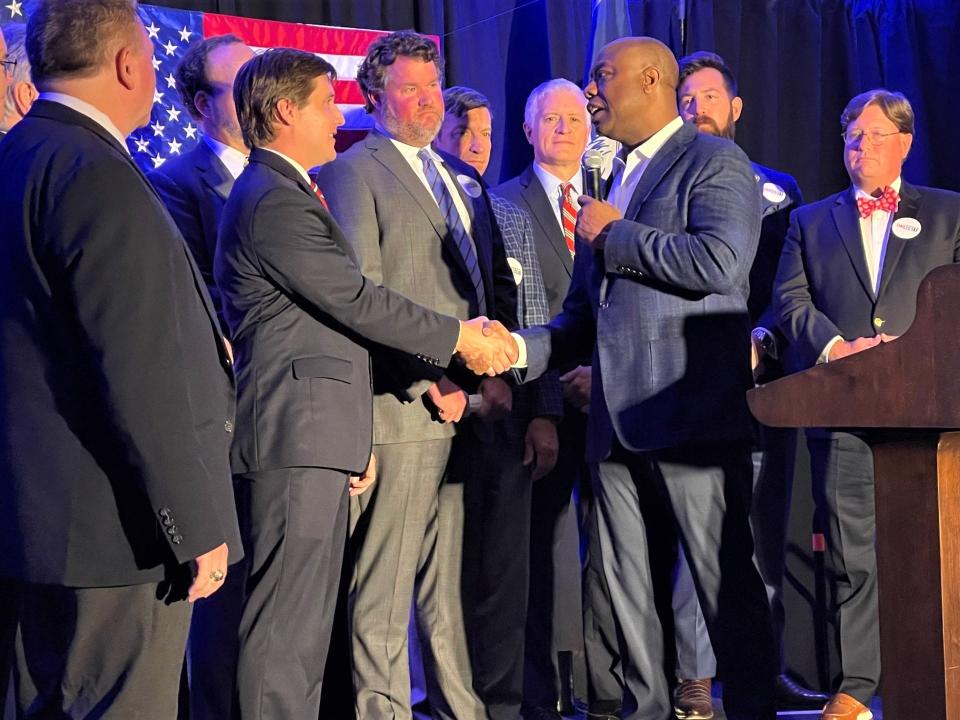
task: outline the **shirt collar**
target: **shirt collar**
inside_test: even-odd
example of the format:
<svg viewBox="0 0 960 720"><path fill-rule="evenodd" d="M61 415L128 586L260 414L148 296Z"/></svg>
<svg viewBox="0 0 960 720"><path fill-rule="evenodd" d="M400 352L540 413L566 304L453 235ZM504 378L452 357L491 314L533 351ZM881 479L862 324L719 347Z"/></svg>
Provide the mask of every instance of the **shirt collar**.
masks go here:
<svg viewBox="0 0 960 720"><path fill-rule="evenodd" d="M308 186L312 186L313 182L305 168L296 161L288 156L274 149L265 147L261 147L260 149L273 153L286 161L293 166L306 182Z"/></svg>
<svg viewBox="0 0 960 720"><path fill-rule="evenodd" d="M639 163L651 160L667 141L679 130L683 127L683 119L678 115L645 141L624 157L616 156L614 160L615 166L624 169L628 175Z"/></svg>
<svg viewBox="0 0 960 720"><path fill-rule="evenodd" d="M868 199L875 199L873 196L858 188L855 188L855 199L861 198ZM902 177L898 176L890 185L891 188L899 194L902 184Z"/></svg>
<svg viewBox="0 0 960 720"><path fill-rule="evenodd" d="M63 93L46 91L40 94L38 99L54 102L68 107L85 116L99 125L118 141L129 155L129 150L126 145L124 136L106 114L87 102L73 96Z"/></svg>
<svg viewBox="0 0 960 720"><path fill-rule="evenodd" d="M202 139L214 153L223 163L235 180L242 172L246 164L248 156L244 153L215 139L208 135L203 135Z"/></svg>
<svg viewBox="0 0 960 720"><path fill-rule="evenodd" d="M533 171L540 182L547 196L552 199L558 196L559 186L567 182L572 184L577 197L583 194L581 173L574 173L573 177L568 180L564 180L542 167L536 160L533 164Z"/></svg>

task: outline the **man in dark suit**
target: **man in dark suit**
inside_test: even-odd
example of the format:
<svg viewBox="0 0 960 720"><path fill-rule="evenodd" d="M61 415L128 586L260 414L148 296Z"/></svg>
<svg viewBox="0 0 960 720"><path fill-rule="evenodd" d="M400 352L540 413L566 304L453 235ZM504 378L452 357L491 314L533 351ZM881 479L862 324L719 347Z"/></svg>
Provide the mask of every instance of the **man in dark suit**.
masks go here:
<svg viewBox="0 0 960 720"><path fill-rule="evenodd" d="M913 141L914 114L903 94L877 89L855 96L841 114L845 163L852 187L794 212L773 288L780 327L788 341L788 361L795 370L860 352L902 334L914 320L918 286L926 274L937 266L960 261L960 194L911 185L901 178L901 168ZM869 706L880 680L873 470L872 455L864 442L848 433L809 430L807 436L816 506L826 532L828 555L836 574L837 636L842 673L839 689L822 712L822 720L870 720Z"/></svg>
<svg viewBox="0 0 960 720"><path fill-rule="evenodd" d="M496 636L486 664L498 668L497 682L479 680L485 691L483 698L491 717L517 718L521 711L525 679L525 630L530 622L541 622L539 615L550 619L550 606L534 606L528 614L528 589L531 584L531 499L538 482L552 471L557 459L557 422L562 413L562 399L557 373L553 371L514 392L512 410L502 422L490 424L490 432L472 446L469 472L479 480L472 485L483 488L482 503L467 503L467 557L482 558L482 563L468 563L468 575L480 568L479 588L470 587L473 596L469 605L483 610L477 618L466 618L474 644ZM506 199L491 194L492 208L517 290L517 316L521 327L531 327L549 322L548 304L529 214ZM488 98L473 89L456 86L443 91L445 118L433 146L470 164L481 177L486 170L491 154L492 117ZM555 698L543 709L524 707L524 718L557 717ZM550 568L537 569L543 577L554 578ZM575 541L570 548L572 561L577 561ZM489 416L481 402L477 416ZM552 566L552 554L548 553L545 561ZM488 569L490 577L482 577L482 569ZM468 493L467 500L472 500L477 493ZM541 513L545 508L535 507L534 513ZM488 596L476 596L486 588Z"/></svg>
<svg viewBox="0 0 960 720"><path fill-rule="evenodd" d="M780 709L820 709L829 697L802 687L783 673L783 632L785 619L782 595L786 539L797 437L796 430L758 427L759 442L753 453L754 495L751 517L757 562L770 602L781 669L777 682L777 702ZM761 200L762 223L758 249L750 271L750 292L748 303L754 359L754 375L766 382L782 375L780 357L785 343L776 327L776 318L771 300L772 285L792 210L803 203L799 188L793 177L753 162L753 167ZM685 555L680 554L672 599L676 637L678 686L674 694L678 714L693 718L709 718L713 714L710 686L716 670L716 663ZM679 60L678 104L681 117L706 133L735 140L736 123L744 109L734 75L720 56L709 52L697 52Z"/></svg>
<svg viewBox="0 0 960 720"><path fill-rule="evenodd" d="M652 38L625 38L603 46L584 94L597 132L624 144L606 202L582 197L576 235L587 246L576 255L572 284L562 312L546 327L522 331L521 357L532 376L594 348L587 459L595 464L603 565L618 628L624 684L623 718L660 720L673 714L659 612L670 616L670 576L677 542L688 552L696 589L725 680L724 702L729 718L773 718L774 661L768 609L761 580L753 564L748 514L750 487L750 420L744 393L750 386L747 280L759 233L759 200L752 171L744 154L733 143L701 133L678 117L676 102L678 67L667 47Z"/></svg>
<svg viewBox="0 0 960 720"><path fill-rule="evenodd" d="M379 348L374 351L374 439L382 480L354 509L357 526L351 623L357 711L360 720L411 717L407 630L414 595L431 707L438 717L464 719L485 718L483 677L496 682L501 668L483 665L498 638L484 637L485 647L468 649L460 609L463 527L456 520L463 512L464 483L472 482L471 468L453 468L454 437L467 448L459 459L469 457L469 448L487 429L477 422L458 423L467 407L467 394L481 395L490 415L504 415L511 406L510 387L501 378L489 378L478 384L455 367L444 372ZM336 161L321 168L318 176L337 219L356 242L364 271L375 281L433 309L463 318L482 313L516 326L516 290L486 193L472 167L429 148L443 121L442 58L433 40L407 31L387 35L371 45L357 76L377 128ZM482 577L496 575L490 568Z"/></svg>
<svg viewBox="0 0 960 720"><path fill-rule="evenodd" d="M231 360L203 282L173 221L125 148L124 136L148 122L155 89L152 45L132 3L125 0L46 0L30 14L27 47L40 98L0 145L0 216L5 224L0 275L0 363L3 380L0 452L0 577L17 582L21 593L18 645L18 707L23 714L52 717L97 715L164 719L173 717L191 607L187 602L211 595L221 586L229 562L242 556L228 462L234 406Z"/></svg>
<svg viewBox="0 0 960 720"><path fill-rule="evenodd" d="M213 263L220 217L235 180L244 168L249 150L245 144L237 121L232 89L234 80L241 65L253 56L253 51L233 34L198 40L190 45L177 67L175 75L178 91L187 110L198 125L202 135L195 148L183 155L169 160L148 175L178 225L204 277L225 331L226 323L222 316L220 295L213 278Z"/></svg>
<svg viewBox="0 0 960 720"><path fill-rule="evenodd" d="M240 628L239 705L242 718L316 718L347 532L347 499L364 491L375 479L376 460L371 454L371 387L367 341L413 354L412 362L441 367L458 350L472 368L502 370L505 342L485 343L477 322L471 325L432 311L370 281L359 272L354 249L327 210L326 200L304 170L333 160L336 129L344 120L334 102L332 65L308 52L284 49L265 52L241 67L234 90L239 122L252 157L225 206L215 260L215 274L237 350L238 430L232 450L233 469L237 476L241 524L250 558L245 603Z"/></svg>
<svg viewBox="0 0 960 720"><path fill-rule="evenodd" d="M563 420L559 426L561 458L550 478L534 487L531 557L530 607L537 609L529 614L525 669L525 705L540 708L554 708L570 672L570 657L585 654L589 708L596 713L615 714L620 706L622 692L620 680L611 671L616 659L611 651L616 642L609 602L596 548L588 553L581 589L579 554L557 553L554 548L568 548L577 541L576 519L571 501L572 488L581 480L579 497L585 532L589 538L593 524L592 492L583 458L590 385L590 358L588 353L561 369L565 399ZM534 220L534 235L550 306L550 317L558 315L568 291L576 247L573 231L582 191L581 158L589 138L589 118L581 89L567 79L553 79L539 85L528 95L524 116L524 130L534 152L534 161L519 175L493 190L526 210Z"/></svg>

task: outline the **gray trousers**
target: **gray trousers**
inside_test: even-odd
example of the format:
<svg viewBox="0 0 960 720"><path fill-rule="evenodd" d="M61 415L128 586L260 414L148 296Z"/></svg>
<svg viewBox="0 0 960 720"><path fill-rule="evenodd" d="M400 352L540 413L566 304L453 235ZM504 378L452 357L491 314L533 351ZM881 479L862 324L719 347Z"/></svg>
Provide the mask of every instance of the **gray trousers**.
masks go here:
<svg viewBox="0 0 960 720"><path fill-rule="evenodd" d="M664 629L659 616L671 617L670 590L675 545L679 542L690 561L693 579L725 681L724 705L729 714L774 717L773 681L777 670L764 587L752 559L752 542L748 520L751 480L749 449L734 444L679 448L654 454L635 454L619 449L597 467L599 495L598 527L604 571L619 632L621 663L625 688L622 717L629 720L662 720L673 715L665 667Z"/></svg>
<svg viewBox="0 0 960 720"><path fill-rule="evenodd" d="M452 444L449 439L374 446L378 462L378 480L373 489L350 505L355 528L350 542L354 545L351 614L353 668L358 720L411 720L408 627L413 600L431 707L437 717L464 720L485 720L485 711L473 689L460 589L463 537L463 485L444 482Z"/></svg>
<svg viewBox="0 0 960 720"><path fill-rule="evenodd" d="M21 598L14 673L18 717L23 719L96 718L106 720L171 720L177 716L178 689L192 606L184 600L168 601L168 585L153 583L109 588L68 588L44 585L21 584ZM173 597L183 597L187 579Z"/></svg>
<svg viewBox="0 0 960 720"><path fill-rule="evenodd" d="M831 433L825 438L822 432L808 434L807 443L811 458L811 469L816 510L826 534L828 559L834 575L834 604L837 610L838 620L836 639L840 656L842 679L838 690L851 696L868 706L878 687L881 673L875 536L876 530L873 456L868 446L855 436L844 433Z"/></svg>
<svg viewBox="0 0 960 720"><path fill-rule="evenodd" d="M783 639L785 616L782 593L785 564L785 552L796 452L797 432L793 429L760 427L760 449L753 451L753 501L750 519L754 537L755 560L765 587L772 615L774 639L779 659L779 671L784 668ZM684 553L679 553L672 599L677 657L676 674L678 679L713 678L716 674L716 661L703 614L698 601L688 561Z"/></svg>

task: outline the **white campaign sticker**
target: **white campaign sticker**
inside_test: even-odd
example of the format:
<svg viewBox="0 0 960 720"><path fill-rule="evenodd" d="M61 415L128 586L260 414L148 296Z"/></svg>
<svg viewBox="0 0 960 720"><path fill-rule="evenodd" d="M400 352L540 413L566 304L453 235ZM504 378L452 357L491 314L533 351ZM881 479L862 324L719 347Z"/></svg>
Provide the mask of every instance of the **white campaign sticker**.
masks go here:
<svg viewBox="0 0 960 720"><path fill-rule="evenodd" d="M920 222L914 218L905 217L896 220L892 226L892 230L895 235L902 239L911 239L917 236L921 231L922 227Z"/></svg>
<svg viewBox="0 0 960 720"><path fill-rule="evenodd" d="M512 257L508 257L507 262L513 274L516 285L520 285L523 278L523 268L521 262Z"/></svg>
<svg viewBox="0 0 960 720"><path fill-rule="evenodd" d="M462 174L458 174L456 179L466 193L473 198L479 198L483 192L479 182L468 176Z"/></svg>
<svg viewBox="0 0 960 720"><path fill-rule="evenodd" d="M781 203L786 197L786 193L778 184L767 182L762 185L762 194L765 199L772 203Z"/></svg>

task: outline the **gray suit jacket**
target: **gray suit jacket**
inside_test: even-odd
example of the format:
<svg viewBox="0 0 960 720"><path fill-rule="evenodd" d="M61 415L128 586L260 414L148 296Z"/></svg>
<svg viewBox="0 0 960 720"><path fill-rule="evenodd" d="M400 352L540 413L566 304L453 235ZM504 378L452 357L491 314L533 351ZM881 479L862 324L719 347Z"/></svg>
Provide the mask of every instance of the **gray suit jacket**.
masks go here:
<svg viewBox="0 0 960 720"><path fill-rule="evenodd" d="M409 354L410 365L439 368L448 362L458 339L459 324L361 276L354 248L297 170L280 156L258 148L238 180L224 210L215 262L215 273L234 340L238 386L237 431L233 446L233 470L238 473L297 466L322 467L355 472L365 468L371 449L371 383L367 341L379 342Z"/></svg>
<svg viewBox="0 0 960 720"><path fill-rule="evenodd" d="M376 130L335 160L319 169L316 179L328 199L333 215L357 247L364 273L372 279L431 309L468 320L476 306L475 292L462 260L433 197L389 139ZM382 347L372 350L375 389L374 436L377 444L437 439L453 435L456 427L434 421L421 396L443 373L442 369L429 367ZM486 191L471 168L445 155L444 164L460 181L461 196L472 218L471 235L476 246L487 302L486 314L516 328L516 290ZM469 372L451 367L446 373L463 388L471 392L478 382ZM463 190L469 178L480 192L475 198Z"/></svg>
<svg viewBox="0 0 960 720"><path fill-rule="evenodd" d="M588 457L595 461L608 456L615 436L629 451L647 451L693 444L748 440L752 430L744 394L752 385L749 361L748 275L757 246L760 223L760 203L753 171L743 152L731 142L703 134L687 123L664 144L643 174L623 219L609 224L603 252L578 251L571 288L562 311L548 326L525 331L530 376L537 376L549 366L557 366L593 346L594 352Z"/></svg>

